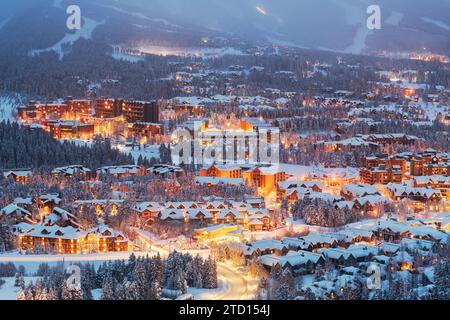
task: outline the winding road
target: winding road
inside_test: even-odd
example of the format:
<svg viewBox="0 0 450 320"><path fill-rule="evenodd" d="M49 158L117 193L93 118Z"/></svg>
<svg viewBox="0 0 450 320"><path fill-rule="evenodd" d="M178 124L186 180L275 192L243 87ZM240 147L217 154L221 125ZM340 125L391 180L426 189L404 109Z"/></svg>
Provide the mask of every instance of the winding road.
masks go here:
<svg viewBox="0 0 450 320"><path fill-rule="evenodd" d="M197 294L195 298L201 300L248 300L253 299L255 293L250 290L248 280L238 271L231 268L223 263L218 263L217 268L219 284L219 289L210 292ZM151 252L154 253L159 252L162 257L168 255L168 250L156 244L143 232L138 232L138 237L141 242L151 245ZM210 250L180 250L183 252L190 253L195 255L198 254L201 256L206 257L210 255Z"/></svg>
<svg viewBox="0 0 450 320"><path fill-rule="evenodd" d="M218 264L218 275L219 279L223 281L226 286L226 291L219 295L218 300L248 300L252 298L249 289L248 283L246 279L238 272L234 270L223 264Z"/></svg>

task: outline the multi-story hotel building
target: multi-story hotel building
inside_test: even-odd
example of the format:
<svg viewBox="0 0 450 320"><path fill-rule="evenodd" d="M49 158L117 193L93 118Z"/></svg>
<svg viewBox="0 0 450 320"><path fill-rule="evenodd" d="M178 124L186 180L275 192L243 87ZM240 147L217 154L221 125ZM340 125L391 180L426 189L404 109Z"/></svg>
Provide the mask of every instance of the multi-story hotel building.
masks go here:
<svg viewBox="0 0 450 320"><path fill-rule="evenodd" d="M138 101L118 99L105 99L97 99L95 102L95 116L102 118L114 118L122 115L127 122L135 122L158 123L160 122L159 109L159 104L155 101Z"/></svg>
<svg viewBox="0 0 450 320"><path fill-rule="evenodd" d="M133 247L132 243L120 233L116 232L110 228L102 227L86 231L81 229L76 229L72 227L45 226L39 225L32 225L29 229L19 235L19 246L21 250L36 253L73 254L100 253L124 251L131 251Z"/></svg>
<svg viewBox="0 0 450 320"><path fill-rule="evenodd" d="M366 168L362 168L360 171L360 178L363 183L374 185L373 184L401 183L403 176L400 167L396 166L391 167L393 168L380 167Z"/></svg>
<svg viewBox="0 0 450 320"><path fill-rule="evenodd" d="M65 101L61 102L47 103L39 103L31 100L28 105L19 107L19 118L24 120L31 119L41 120L42 119L55 119L76 120L88 117L92 115L92 101L88 99L73 99L72 97L68 97Z"/></svg>
<svg viewBox="0 0 450 320"><path fill-rule="evenodd" d="M208 167L201 169L199 175L203 177L230 178L228 179L242 178L245 184L260 189L263 193L267 194L277 189L279 183L286 180L286 174L276 166L250 165L213 165Z"/></svg>
<svg viewBox="0 0 450 320"><path fill-rule="evenodd" d="M448 154L439 154L433 150L428 150L424 152L412 153L404 153L391 156L385 155L366 157L362 160L362 166L363 168L360 173L361 181L368 183L373 183L372 181L380 181L375 183L383 183L390 182L397 183L401 182L400 176L404 178L409 175L412 176L432 176L434 175L449 176L450 172L450 163Z"/></svg>
<svg viewBox="0 0 450 320"><path fill-rule="evenodd" d="M191 144L190 157L189 162L204 166L215 164L228 165L238 164L271 165L278 164L279 160L279 128L270 125L261 120L252 118L247 118L234 123L229 122L219 126L210 124L209 121L194 119L187 122L179 128L184 129L190 132ZM184 156L186 160L186 154Z"/></svg>
<svg viewBox="0 0 450 320"><path fill-rule="evenodd" d="M115 99L104 98L100 99L96 99L94 109L95 107L95 115L100 118L114 118L118 117L122 115L122 106L124 102L124 101L120 99Z"/></svg>
<svg viewBox="0 0 450 320"><path fill-rule="evenodd" d="M85 123L73 121L46 121L41 122L44 128L52 134L54 138L59 139L81 139L85 138L88 139L92 137L95 133L95 125L92 123Z"/></svg>

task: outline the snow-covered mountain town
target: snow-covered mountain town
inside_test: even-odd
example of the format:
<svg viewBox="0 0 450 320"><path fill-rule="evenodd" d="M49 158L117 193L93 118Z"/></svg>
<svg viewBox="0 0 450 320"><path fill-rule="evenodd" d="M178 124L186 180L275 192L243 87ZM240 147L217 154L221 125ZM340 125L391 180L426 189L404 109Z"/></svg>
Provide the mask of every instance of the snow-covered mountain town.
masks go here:
<svg viewBox="0 0 450 320"><path fill-rule="evenodd" d="M392 38L365 30L367 16L362 13L361 29L351 13L360 12L359 0L349 6L330 4L350 19L334 31L344 40L352 29L355 39L338 44L317 31L317 41L306 37L304 47L287 31L292 22L280 6L262 2L245 11L261 28L251 27L232 14L229 18L247 31L222 31L224 21L211 19L211 26L196 24L178 13L168 14L160 3L152 15L140 1L76 1L76 7L66 11L70 0L36 4L32 12L44 14L22 23L32 1L21 0L0 15L0 253L0 300L290 300L296 302L315 300L450 300L450 111L449 16L424 12L415 29L425 40L399 36L412 28L415 11L400 13L398 7L380 6L389 12L381 22L393 30ZM77 10L81 10L80 28L66 29L68 13L76 21ZM266 30L269 19L279 25L270 32Z"/></svg>

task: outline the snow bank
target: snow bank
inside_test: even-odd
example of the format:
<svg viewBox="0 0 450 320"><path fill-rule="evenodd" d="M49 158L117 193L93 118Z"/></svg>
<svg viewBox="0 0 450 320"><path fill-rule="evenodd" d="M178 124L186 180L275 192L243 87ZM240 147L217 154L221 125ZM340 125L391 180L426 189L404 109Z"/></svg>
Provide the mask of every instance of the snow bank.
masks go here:
<svg viewBox="0 0 450 320"><path fill-rule="evenodd" d="M6 282L0 289L0 301L11 300L16 300L17 294L18 293L20 288L14 286L15 281L15 277L11 277L13 278L1 278ZM39 278L33 277L26 277L24 278L25 284L31 283L29 282L34 282Z"/></svg>

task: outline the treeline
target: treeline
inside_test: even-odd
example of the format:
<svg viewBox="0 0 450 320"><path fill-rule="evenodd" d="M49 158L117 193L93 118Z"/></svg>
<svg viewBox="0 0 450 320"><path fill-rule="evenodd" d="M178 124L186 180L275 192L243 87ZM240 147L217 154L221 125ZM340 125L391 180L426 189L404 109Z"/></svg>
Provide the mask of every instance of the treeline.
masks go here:
<svg viewBox="0 0 450 320"><path fill-rule="evenodd" d="M295 202L291 209L294 219L300 219L304 220L306 224L327 227L337 227L358 221L361 217L357 211L347 208L337 208L332 203L319 199L312 199L306 198L306 199Z"/></svg>
<svg viewBox="0 0 450 320"><path fill-rule="evenodd" d="M16 247L16 242L15 240L16 238L11 230L11 227L7 224L2 222L1 224L0 222L0 253L6 252L12 250ZM1 268L2 265L0 263L0 277L2 273Z"/></svg>
<svg viewBox="0 0 450 320"><path fill-rule="evenodd" d="M0 277L13 277L18 274L19 274L23 275L25 272L25 267L23 266L16 267L14 263L10 262L8 263L0 263Z"/></svg>
<svg viewBox="0 0 450 320"><path fill-rule="evenodd" d="M16 274L16 285L21 288L18 294L17 300L93 300L92 290L101 289L101 300L160 300L164 295L173 298L186 292L189 287L212 289L217 288L217 269L215 261L210 258L204 259L198 256L194 257L189 254L183 254L173 251L166 259L162 259L159 254L153 257L137 257L133 253L127 261L121 260L105 262L97 270L90 264L79 265L81 278L79 286L72 286L63 264L51 267L47 264L41 264L36 275L40 278L34 283L25 284L21 279L22 274Z"/></svg>
<svg viewBox="0 0 450 320"><path fill-rule="evenodd" d="M33 168L52 167L79 164L92 169L108 165L121 165L134 163L132 156L123 154L117 150L112 148L109 141L104 141L96 140L92 146L84 146L78 145L72 142L60 142L56 140L49 134L43 131L22 127L15 123L0 122L0 168L4 169L25 168Z"/></svg>

